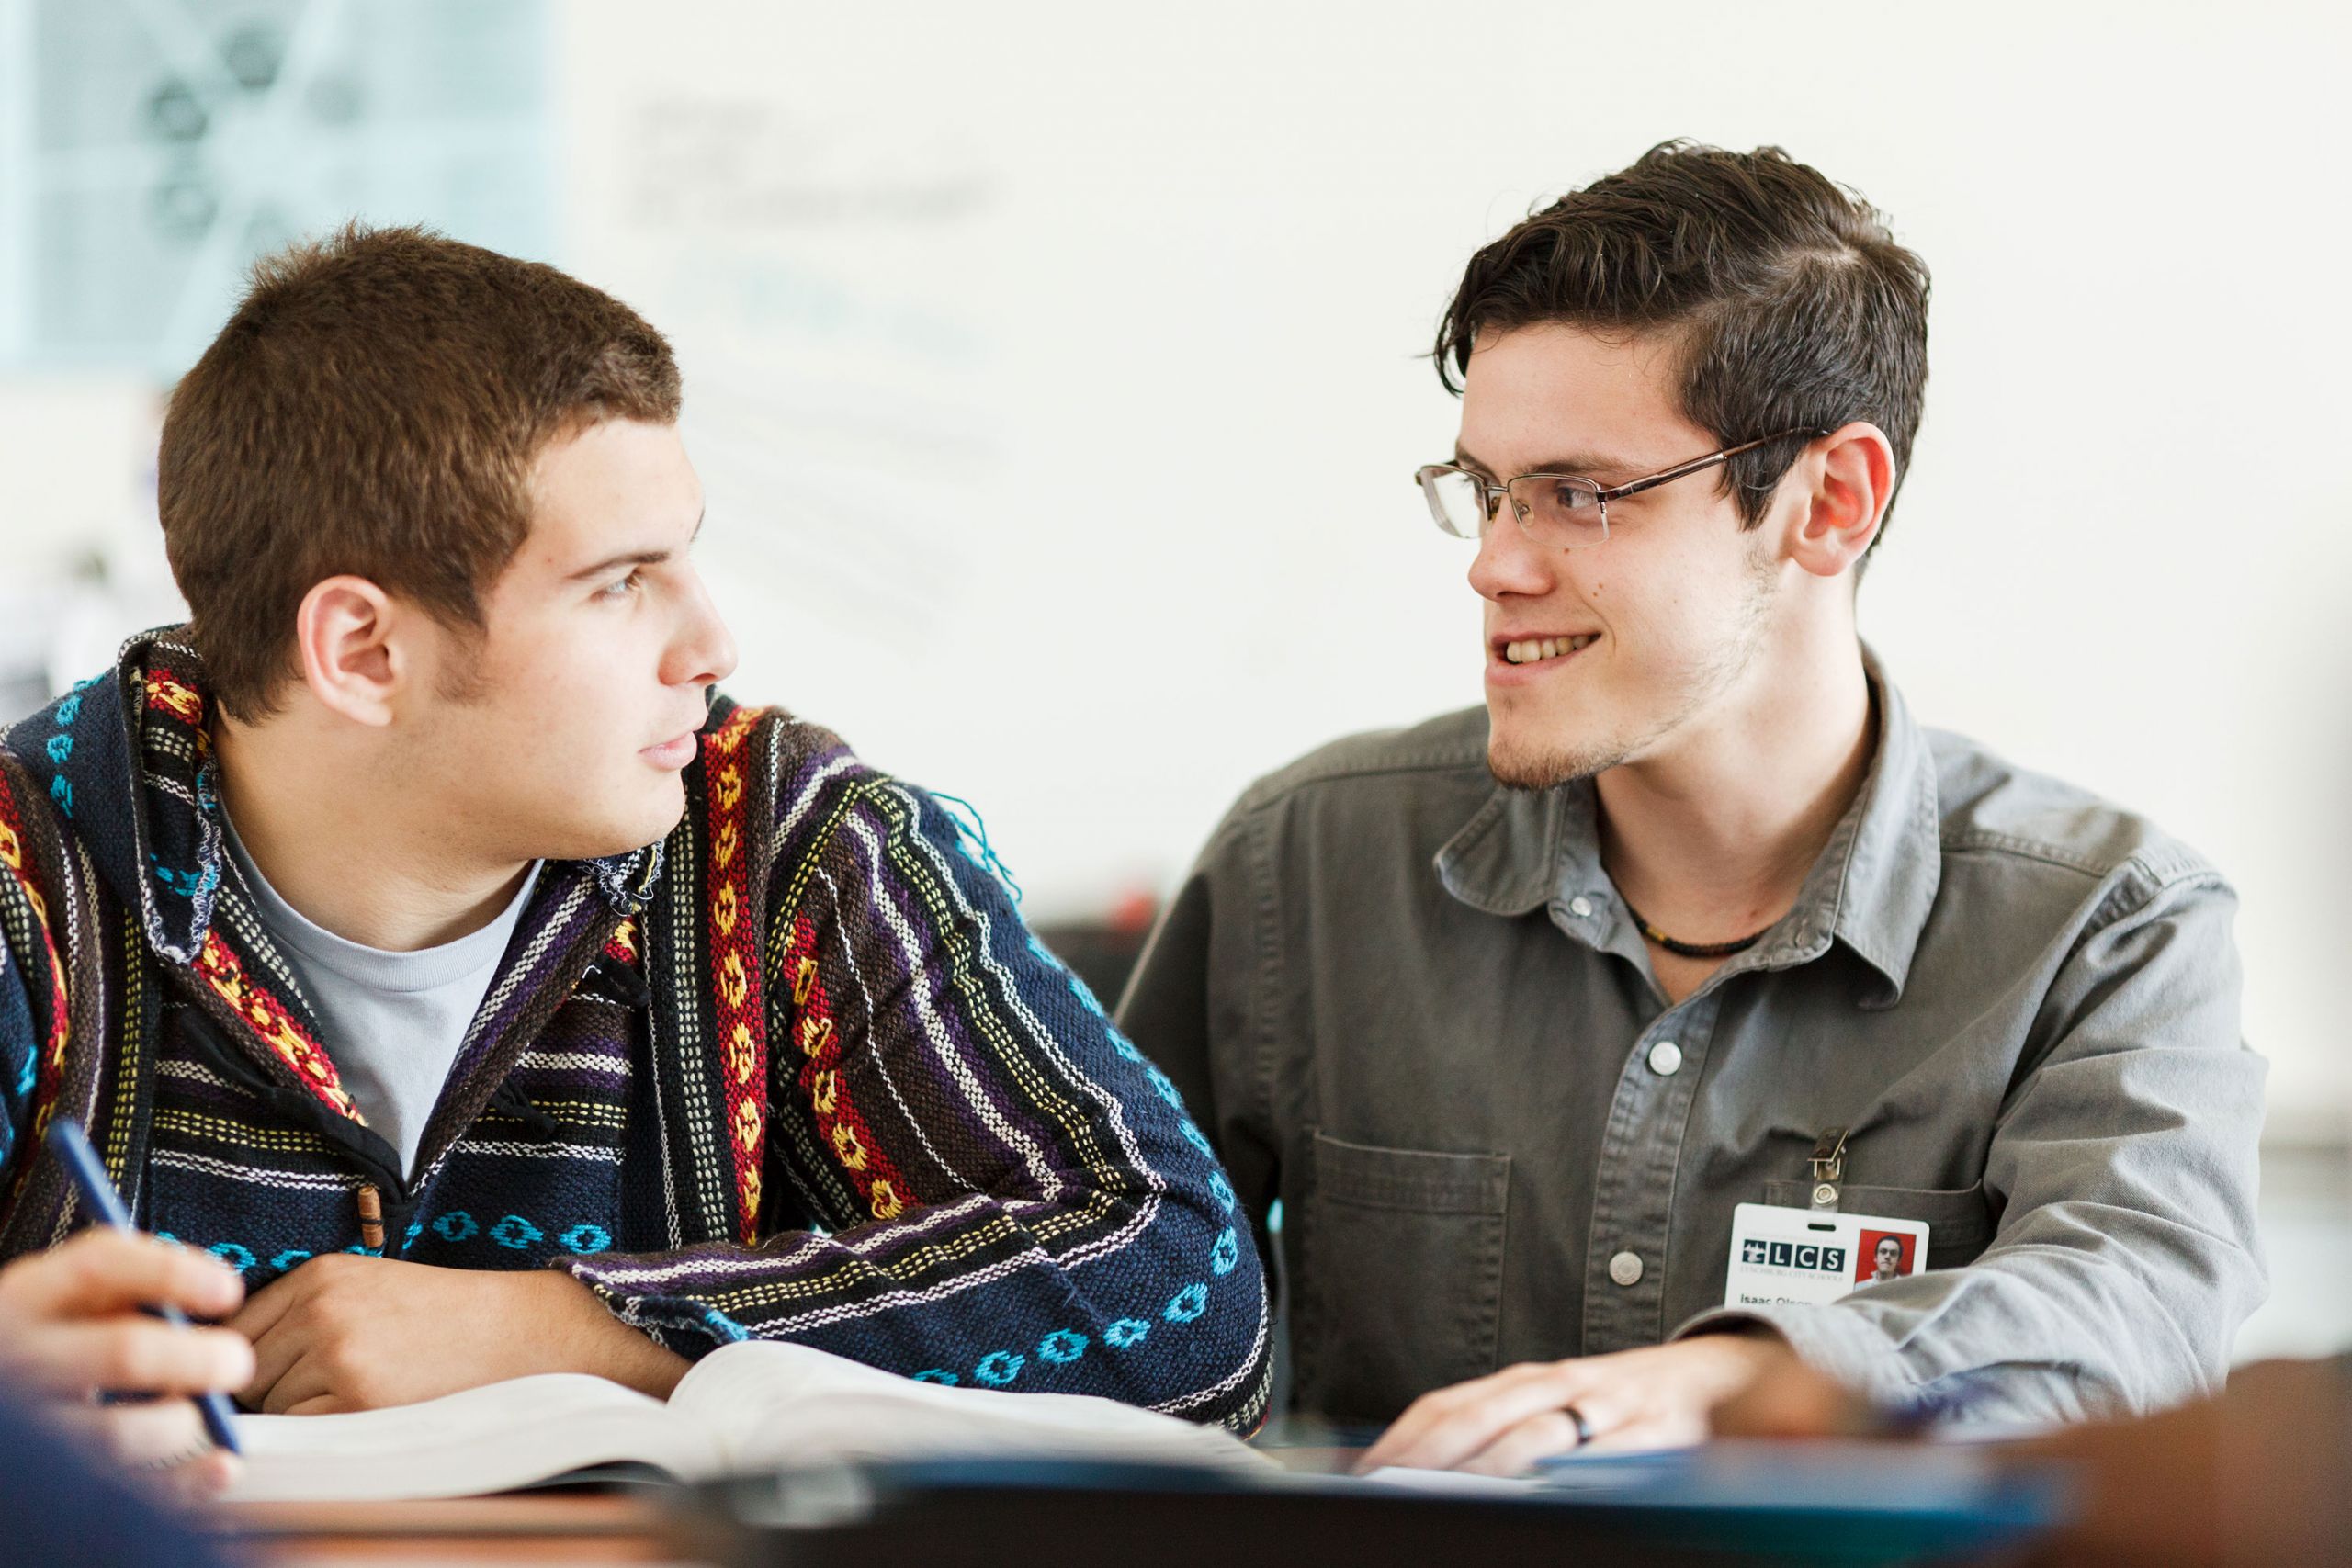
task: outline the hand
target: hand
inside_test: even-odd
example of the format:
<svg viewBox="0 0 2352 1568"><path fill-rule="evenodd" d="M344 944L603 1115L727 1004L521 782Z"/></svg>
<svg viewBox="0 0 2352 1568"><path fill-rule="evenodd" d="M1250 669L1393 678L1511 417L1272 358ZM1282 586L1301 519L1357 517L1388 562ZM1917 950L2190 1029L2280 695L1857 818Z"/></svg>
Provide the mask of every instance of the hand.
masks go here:
<svg viewBox="0 0 2352 1568"><path fill-rule="evenodd" d="M1519 1474L1539 1459L1581 1446L1570 1406L1584 1418L1595 1449L1628 1450L1690 1445L1709 1436L1709 1412L1788 1353L1778 1339L1746 1334L1718 1334L1634 1350L1548 1363L1527 1363L1423 1396L1416 1401L1358 1462L1359 1472L1389 1465L1464 1470L1499 1475Z"/></svg>
<svg viewBox="0 0 2352 1568"><path fill-rule="evenodd" d="M1989 1445L1983 1450L2032 1476L2070 1471L2074 1503L2070 1521L2019 1561L2079 1568L2206 1568L2260 1563L2267 1568L2340 1563L2352 1531L2352 1503L2341 1446L2325 1440L2352 1407L2352 1387L2330 1362L2266 1362L2234 1370L2223 1393L2144 1416L2073 1423L2025 1442ZM1718 1435L1770 1438L1857 1437L1888 1429L1888 1422L1860 1397L1792 1359L1721 1408L1714 1422Z"/></svg>
<svg viewBox="0 0 2352 1568"><path fill-rule="evenodd" d="M228 1324L253 1342L256 1368L239 1397L246 1405L272 1414L320 1415L411 1403L506 1379L551 1371L587 1371L665 1398L688 1363L614 1318L589 1289L560 1271L454 1269L350 1254L314 1257L261 1290Z"/></svg>
<svg viewBox="0 0 2352 1568"><path fill-rule="evenodd" d="M1901 1434L1906 1425L1825 1373L1807 1365L1790 1349L1776 1346L1779 1355L1764 1363L1751 1382L1721 1403L1710 1417L1713 1436L1721 1438L1863 1438Z"/></svg>
<svg viewBox="0 0 2352 1568"><path fill-rule="evenodd" d="M235 1309L244 1293L238 1275L211 1256L144 1235L94 1227L47 1252L22 1257L0 1270L0 1367L18 1384L52 1402L53 1418L124 1463L153 1473L172 1491L190 1498L217 1493L237 1474L236 1457L212 1448L189 1394L235 1389L253 1375L253 1351L242 1337L223 1328L174 1326L138 1309L168 1303L197 1317L221 1317ZM164 1395L152 1404L101 1406L91 1402L103 1390Z"/></svg>

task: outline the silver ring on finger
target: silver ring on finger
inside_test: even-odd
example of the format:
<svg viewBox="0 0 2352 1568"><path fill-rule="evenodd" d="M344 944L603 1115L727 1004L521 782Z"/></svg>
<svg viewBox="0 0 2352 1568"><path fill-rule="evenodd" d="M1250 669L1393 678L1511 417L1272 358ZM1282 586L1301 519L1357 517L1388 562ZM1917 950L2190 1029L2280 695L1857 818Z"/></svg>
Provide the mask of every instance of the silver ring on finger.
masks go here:
<svg viewBox="0 0 2352 1568"><path fill-rule="evenodd" d="M1576 1448L1580 1449L1593 1441L1594 1434L1585 1416L1575 1404L1564 1406L1563 1413L1572 1425L1576 1437Z"/></svg>

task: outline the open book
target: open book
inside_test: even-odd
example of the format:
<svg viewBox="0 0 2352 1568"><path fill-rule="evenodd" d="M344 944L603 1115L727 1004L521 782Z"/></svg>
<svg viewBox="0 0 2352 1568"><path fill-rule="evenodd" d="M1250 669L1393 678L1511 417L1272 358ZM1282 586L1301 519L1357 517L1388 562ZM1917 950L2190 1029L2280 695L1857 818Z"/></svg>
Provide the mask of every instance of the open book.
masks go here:
<svg viewBox="0 0 2352 1568"><path fill-rule="evenodd" d="M682 1481L785 1465L978 1455L1190 1464L1260 1475L1273 1464L1227 1433L1093 1396L1013 1393L920 1383L797 1345L749 1341L714 1350L688 1371L665 1404L592 1375L550 1373L486 1386L413 1404L356 1414L302 1416L242 1416L237 1427L247 1462L230 1501L374 1500L473 1495L528 1485L594 1466L645 1464Z"/></svg>

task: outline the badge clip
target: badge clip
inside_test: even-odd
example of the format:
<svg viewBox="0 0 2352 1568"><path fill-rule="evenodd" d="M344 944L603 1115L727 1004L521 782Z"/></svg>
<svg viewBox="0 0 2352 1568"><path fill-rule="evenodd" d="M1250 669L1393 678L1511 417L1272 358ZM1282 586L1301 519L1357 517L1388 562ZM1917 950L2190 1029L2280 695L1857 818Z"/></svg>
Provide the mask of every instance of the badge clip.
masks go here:
<svg viewBox="0 0 2352 1568"><path fill-rule="evenodd" d="M1810 1161L1814 1179L1810 1206L1813 1211L1834 1212L1839 1208L1848 1128L1835 1127L1823 1132L1817 1140Z"/></svg>

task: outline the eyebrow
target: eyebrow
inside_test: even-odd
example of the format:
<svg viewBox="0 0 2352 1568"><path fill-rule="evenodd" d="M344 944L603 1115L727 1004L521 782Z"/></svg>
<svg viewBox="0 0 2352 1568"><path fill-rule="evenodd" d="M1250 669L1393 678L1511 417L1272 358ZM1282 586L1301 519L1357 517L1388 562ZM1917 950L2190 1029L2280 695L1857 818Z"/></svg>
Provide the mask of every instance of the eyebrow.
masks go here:
<svg viewBox="0 0 2352 1568"><path fill-rule="evenodd" d="M676 552L669 548L620 553L568 574L564 581L579 581L601 576L625 566L632 567L661 564L672 558ZM699 536L707 509L699 516L687 542L689 547Z"/></svg>
<svg viewBox="0 0 2352 1568"><path fill-rule="evenodd" d="M1637 467L1623 458L1592 454L1586 454L1544 460L1523 471L1527 473L1554 473L1583 476L1599 473L1631 473ZM1456 466L1475 468L1490 475L1498 474L1498 470L1457 446L1454 454Z"/></svg>

